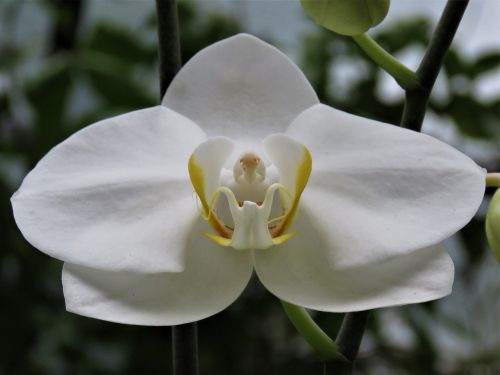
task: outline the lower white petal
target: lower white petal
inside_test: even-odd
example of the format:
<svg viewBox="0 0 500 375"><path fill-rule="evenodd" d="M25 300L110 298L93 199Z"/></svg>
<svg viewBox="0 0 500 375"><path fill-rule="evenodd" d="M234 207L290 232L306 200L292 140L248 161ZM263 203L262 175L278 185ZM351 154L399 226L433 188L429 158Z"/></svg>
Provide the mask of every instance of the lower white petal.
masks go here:
<svg viewBox="0 0 500 375"><path fill-rule="evenodd" d="M102 121L81 130L51 150L26 177L22 185L12 199L16 222L26 239L39 250L64 261L98 269L143 272L163 272L180 271L183 267L182 250L198 216L187 169L189 156L198 143L205 139L204 132L188 119L164 107L159 106L129 113Z"/></svg>
<svg viewBox="0 0 500 375"><path fill-rule="evenodd" d="M251 253L247 251L236 251L232 249L219 247L197 234L186 249L185 271L177 273L142 274L127 272L114 272L102 271L66 263L63 270L63 286L67 310L77 314L103 320L127 324L159 326L177 325L195 321L214 315L229 306L241 293L247 284L252 273Z"/></svg>
<svg viewBox="0 0 500 375"><path fill-rule="evenodd" d="M359 311L389 306L423 302L443 297L451 292L454 274L453 262L442 245L438 245L416 250L408 254L395 256L375 263L369 263L356 267L339 269L331 259L331 252L336 252L308 223L312 219L301 211L297 218L297 226L301 228L301 233L280 246L264 251L255 251L255 267L258 277L268 290L279 298L292 303L320 311L339 312Z"/></svg>

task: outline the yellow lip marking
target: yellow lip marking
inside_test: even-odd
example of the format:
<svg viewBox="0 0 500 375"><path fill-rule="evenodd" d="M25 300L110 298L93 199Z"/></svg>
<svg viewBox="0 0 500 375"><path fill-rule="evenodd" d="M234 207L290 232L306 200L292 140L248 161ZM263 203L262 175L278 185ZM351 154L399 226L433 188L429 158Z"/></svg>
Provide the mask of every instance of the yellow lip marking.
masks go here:
<svg viewBox="0 0 500 375"><path fill-rule="evenodd" d="M310 176L312 169L312 159L311 155L309 151L306 147L303 147L303 160L299 165L297 169L295 180L295 195L291 203L290 209L288 211L280 224L274 229L273 229L271 234L273 238L281 237L290 227L295 217L297 211L300 198L306 186Z"/></svg>
<svg viewBox="0 0 500 375"><path fill-rule="evenodd" d="M232 235L232 230L226 227L212 210L207 201L205 193L205 182L204 173L202 169L196 161L194 154L192 154L189 160L188 167L190 178L193 186L201 202L205 217L209 223L217 233L219 233L222 238L230 239Z"/></svg>

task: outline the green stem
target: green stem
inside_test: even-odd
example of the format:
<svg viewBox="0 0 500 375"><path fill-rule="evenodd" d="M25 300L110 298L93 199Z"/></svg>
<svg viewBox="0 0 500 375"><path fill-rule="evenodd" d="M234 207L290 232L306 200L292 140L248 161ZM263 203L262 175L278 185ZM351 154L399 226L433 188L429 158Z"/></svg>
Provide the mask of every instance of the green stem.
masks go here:
<svg viewBox="0 0 500 375"><path fill-rule="evenodd" d="M401 87L406 90L418 87L419 85L416 73L401 63L385 50L367 34L363 34L352 36L353 39L364 52L378 65L388 73L393 76Z"/></svg>
<svg viewBox="0 0 500 375"><path fill-rule="evenodd" d="M296 329L304 338L313 349L317 352L321 359L325 361L341 358L343 357L339 352L336 344L312 319L304 308L284 301L281 301L283 307L288 317Z"/></svg>
<svg viewBox="0 0 500 375"><path fill-rule="evenodd" d="M486 186L489 187L495 187L500 188L500 173L488 173L486 177Z"/></svg>

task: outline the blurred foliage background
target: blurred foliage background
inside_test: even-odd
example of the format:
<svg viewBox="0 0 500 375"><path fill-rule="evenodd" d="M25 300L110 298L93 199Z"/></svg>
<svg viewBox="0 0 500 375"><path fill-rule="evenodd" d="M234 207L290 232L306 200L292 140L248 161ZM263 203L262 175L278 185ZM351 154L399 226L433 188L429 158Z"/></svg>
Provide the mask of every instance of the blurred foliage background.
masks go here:
<svg viewBox="0 0 500 375"><path fill-rule="evenodd" d="M24 6L31 2L6 0L0 3L0 313L2 325L0 337L0 375L35 374L47 375L80 374L171 374L170 328L125 326L86 318L65 312L60 280L61 264L37 251L23 239L13 220L9 199L25 175L49 149L82 127L102 118L158 103L156 32L156 19L153 11L141 21L141 36L130 30L123 23L99 22L81 27L86 5L85 1L38 1L36 12L42 12L49 24L41 54L33 56L30 45L19 43L15 31L26 26L19 22ZM363 341L356 374L500 374L500 274L484 240L484 206L473 221L448 243L456 268L456 279L453 296L432 303L379 310L373 313ZM225 311L199 323L200 363L203 374L316 374L322 370L315 356L286 319L278 302L254 280L238 301ZM442 126L455 134L456 147L471 151L476 162L490 170L499 170L500 93L486 99L476 94L473 86L499 70L500 48L470 58L454 48L447 58L440 83L446 94L433 95L428 116L435 124L429 132L443 135ZM349 112L395 124L399 121L403 104L401 97L387 98L379 90L386 75L367 60L350 40L318 28L312 28L298 42L299 63L324 102ZM241 20L181 1L179 5L182 53L184 62L204 46L246 29ZM376 32L375 37L388 51L396 54L411 47L424 48L429 40L433 26L428 19L410 16ZM315 319L333 336L337 333L342 314L316 314ZM280 48L272 35L257 35Z"/></svg>

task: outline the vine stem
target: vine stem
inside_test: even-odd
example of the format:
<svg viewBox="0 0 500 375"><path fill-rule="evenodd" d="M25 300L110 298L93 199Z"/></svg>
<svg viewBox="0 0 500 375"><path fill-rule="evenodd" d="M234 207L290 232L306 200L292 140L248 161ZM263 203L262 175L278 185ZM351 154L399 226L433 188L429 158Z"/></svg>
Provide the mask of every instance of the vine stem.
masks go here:
<svg viewBox="0 0 500 375"><path fill-rule="evenodd" d="M406 92L405 106L400 125L413 130L420 131L430 94L443 62L469 1L470 0L448 0L446 6L435 30L428 48L415 74L396 60L366 34L353 37L354 41L378 64L396 78ZM366 327L369 311L346 313L335 343L337 349L341 355L324 362L323 374L347 375L352 374L354 362ZM308 317L300 316L307 313L305 310L299 313L299 325L294 321L294 317L289 316L295 326L304 336L311 345L315 347L315 340L322 340L321 336L325 333ZM491 174L487 180L492 184L497 183L498 174ZM312 331L319 336L313 340L309 337ZM305 324L311 324L311 327L301 327Z"/></svg>
<svg viewBox="0 0 500 375"><path fill-rule="evenodd" d="M158 26L159 73L160 87L160 100L161 100L171 82L181 67L181 57L177 8L176 0L156 0L156 7ZM175 326L172 326L173 375L199 375L197 322Z"/></svg>
<svg viewBox="0 0 500 375"><path fill-rule="evenodd" d="M421 129L427 105L431 92L444 60L468 4L470 0L448 0L444 10L434 32L430 43L416 72L419 83L419 87L414 89L406 90L406 99L403 114L400 125L411 130L420 131Z"/></svg>
<svg viewBox="0 0 500 375"><path fill-rule="evenodd" d="M371 38L367 33L352 36L353 39L364 52L378 65L388 73L395 78L399 85L404 89L410 89L418 87L419 85L416 73L407 67L396 59L379 45L376 41Z"/></svg>
<svg viewBox="0 0 500 375"><path fill-rule="evenodd" d="M322 360L327 361L341 357L337 345L313 320L304 308L281 300L281 304L289 319L297 330L314 350L316 351Z"/></svg>

